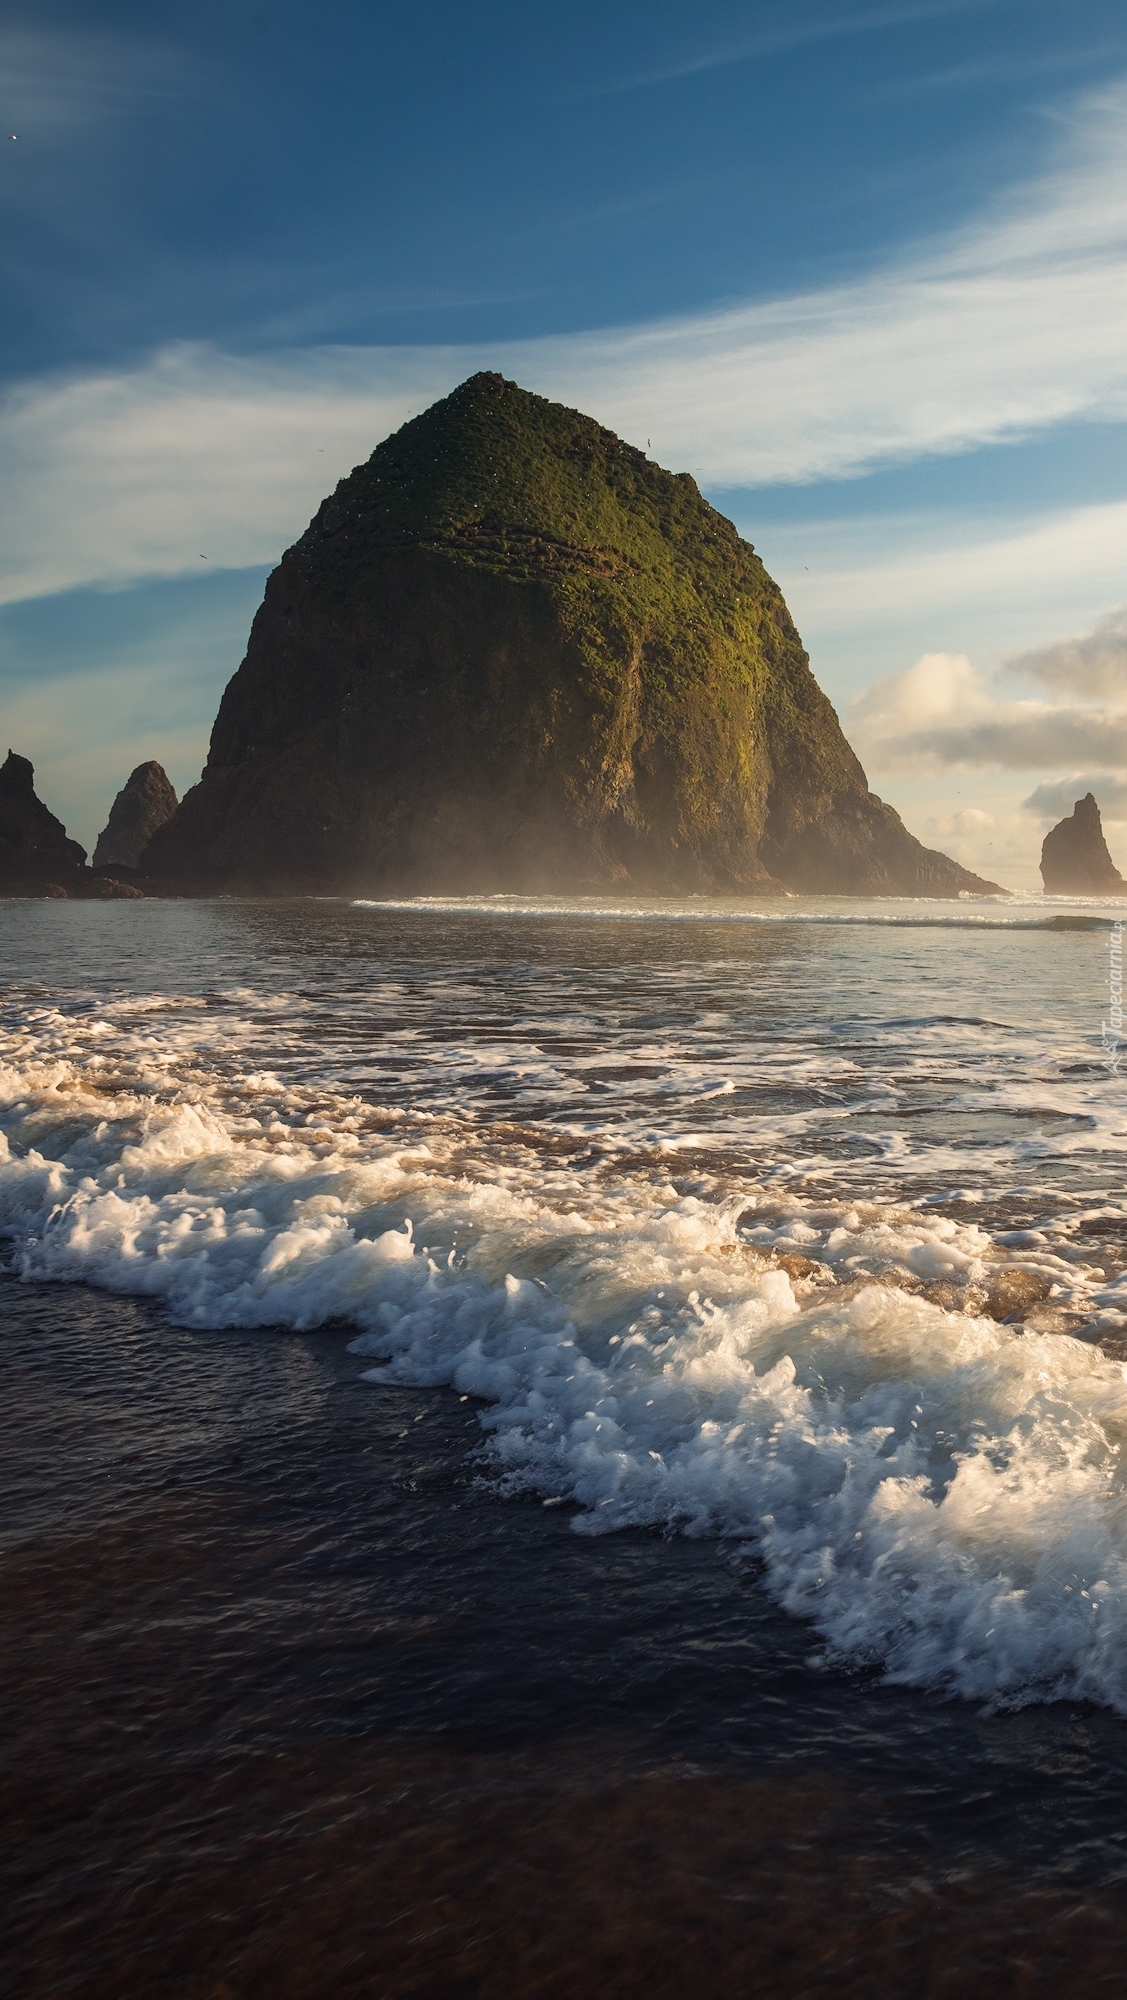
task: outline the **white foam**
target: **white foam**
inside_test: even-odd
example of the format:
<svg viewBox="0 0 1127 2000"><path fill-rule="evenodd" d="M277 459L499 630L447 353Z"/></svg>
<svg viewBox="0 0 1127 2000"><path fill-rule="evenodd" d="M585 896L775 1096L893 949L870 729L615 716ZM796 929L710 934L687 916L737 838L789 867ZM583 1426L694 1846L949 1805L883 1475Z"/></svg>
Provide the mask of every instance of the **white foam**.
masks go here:
<svg viewBox="0 0 1127 2000"><path fill-rule="evenodd" d="M765 898L697 893L686 896L531 895L496 893L352 899L349 907L360 910L522 918L559 917L623 922L726 923L755 925L904 926L963 929L1002 928L1042 928L1073 913L1096 920L1123 912L1124 896L1051 897L1031 891L1003 893L976 897L962 893L958 899L890 896L873 898L786 896Z"/></svg>
<svg viewBox="0 0 1127 2000"><path fill-rule="evenodd" d="M888 1203L721 1189L706 1200L604 1150L588 1171L470 1116L420 1114L238 1065L238 1010L216 1022L193 1004L63 1015L45 1009L20 1025L21 1058L0 1073L0 1220L24 1277L76 1280L155 1298L192 1325L312 1328L345 1316L377 1380L451 1386L484 1399L487 1462L505 1490L577 1502L580 1533L647 1525L724 1538L759 1560L775 1598L818 1629L828 1658L881 1662L890 1677L995 1702L1082 1695L1127 1711L1127 1491L1121 1455L1127 1416L1125 1368L1082 1341L945 1310L904 1286L983 1287L1007 1262L1042 1278L1058 1308L1095 1294L1109 1328L1121 1325L1122 1286L1085 1260L1075 1211L1018 1232ZM810 1258L812 1274L795 1281L770 1260L789 1253ZM701 1089L723 1091L727 1078L709 1069Z"/></svg>

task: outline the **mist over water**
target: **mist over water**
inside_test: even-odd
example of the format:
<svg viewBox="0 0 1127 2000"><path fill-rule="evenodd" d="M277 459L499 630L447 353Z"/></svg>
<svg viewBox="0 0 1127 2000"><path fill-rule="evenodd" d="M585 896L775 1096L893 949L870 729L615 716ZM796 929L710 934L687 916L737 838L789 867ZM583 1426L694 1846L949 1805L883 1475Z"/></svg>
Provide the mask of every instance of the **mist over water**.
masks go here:
<svg viewBox="0 0 1127 2000"><path fill-rule="evenodd" d="M718 1539L810 1633L825 1661L875 1665L891 1679L1006 1706L1068 1696L1127 1710L1127 1206L1122 1191L1127 1089L1104 1061L1109 904L584 903L488 901L9 905L5 911L0 1216L13 1270L28 1280L75 1280L154 1301L197 1329L349 1327L357 1362L379 1384L448 1389L480 1408L481 1473L501 1490L567 1509L580 1536L639 1526Z"/></svg>

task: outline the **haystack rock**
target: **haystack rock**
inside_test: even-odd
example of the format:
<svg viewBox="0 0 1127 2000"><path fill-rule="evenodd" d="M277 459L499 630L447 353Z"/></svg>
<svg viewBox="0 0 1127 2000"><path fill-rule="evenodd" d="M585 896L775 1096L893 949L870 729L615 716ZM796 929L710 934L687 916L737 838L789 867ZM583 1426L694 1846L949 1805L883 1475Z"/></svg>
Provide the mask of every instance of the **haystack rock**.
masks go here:
<svg viewBox="0 0 1127 2000"><path fill-rule="evenodd" d="M1127 885L1112 861L1103 833L1100 812L1094 795L1090 792L1075 803L1073 814L1060 822L1047 835L1043 843L1040 866L1045 894L1102 895L1127 889Z"/></svg>
<svg viewBox="0 0 1127 2000"><path fill-rule="evenodd" d="M86 853L79 843L68 838L63 825L35 793L33 764L26 758L10 750L0 770L0 887L11 889L52 884L65 890L85 867Z"/></svg>
<svg viewBox="0 0 1127 2000"><path fill-rule="evenodd" d="M353 892L798 891L939 896L999 891L909 834L894 811L875 797L811 668L781 594L752 548L702 497L688 474L671 474L582 414L528 393L496 374L478 374L387 440L337 488L269 579L244 660L222 699L204 775L141 857L144 871L193 890L324 890Z"/></svg>
<svg viewBox="0 0 1127 2000"><path fill-rule="evenodd" d="M96 844L93 861L96 868L115 864L132 868L136 867L145 848L157 830L171 818L178 805L176 793L159 761L148 761L135 768L113 802L107 823Z"/></svg>

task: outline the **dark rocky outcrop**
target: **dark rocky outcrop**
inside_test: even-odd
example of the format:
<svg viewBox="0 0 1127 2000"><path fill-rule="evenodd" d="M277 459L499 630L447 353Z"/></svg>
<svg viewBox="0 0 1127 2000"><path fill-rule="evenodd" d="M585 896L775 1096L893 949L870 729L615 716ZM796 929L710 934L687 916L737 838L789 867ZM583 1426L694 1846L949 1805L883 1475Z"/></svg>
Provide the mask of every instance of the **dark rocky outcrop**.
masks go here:
<svg viewBox="0 0 1127 2000"><path fill-rule="evenodd" d="M0 895L53 899L117 900L142 898L142 887L87 867L85 848L67 836L63 825L35 793L32 762L10 750L0 772Z"/></svg>
<svg viewBox="0 0 1127 2000"><path fill-rule="evenodd" d="M1100 895L1127 889L1127 885L1112 861L1103 833L1100 812L1094 795L1090 792L1075 803L1073 814L1059 822L1048 834L1043 842L1040 866L1045 894Z"/></svg>
<svg viewBox="0 0 1127 2000"><path fill-rule="evenodd" d="M654 892L795 890L949 896L997 888L919 843L875 795L814 676L781 594L751 546L704 500L688 474L671 475L588 418L489 374L476 376L386 441L336 489L269 580L244 661L223 696L204 776L144 852L145 874L197 890L568 891L622 887Z"/></svg>
<svg viewBox="0 0 1127 2000"><path fill-rule="evenodd" d="M79 843L68 838L64 826L35 793L33 764L10 749L6 760L0 768L0 887L9 889L52 883L64 889L72 878L85 867L86 853Z"/></svg>
<svg viewBox="0 0 1127 2000"><path fill-rule="evenodd" d="M135 869L143 851L157 830L171 818L178 805L176 793L160 763L151 760L135 768L113 802L107 823L96 844L93 860L94 868L116 864Z"/></svg>
<svg viewBox="0 0 1127 2000"><path fill-rule="evenodd" d="M136 882L109 874L103 871L86 870L81 878L69 887L68 894L87 900L144 900L149 891Z"/></svg>

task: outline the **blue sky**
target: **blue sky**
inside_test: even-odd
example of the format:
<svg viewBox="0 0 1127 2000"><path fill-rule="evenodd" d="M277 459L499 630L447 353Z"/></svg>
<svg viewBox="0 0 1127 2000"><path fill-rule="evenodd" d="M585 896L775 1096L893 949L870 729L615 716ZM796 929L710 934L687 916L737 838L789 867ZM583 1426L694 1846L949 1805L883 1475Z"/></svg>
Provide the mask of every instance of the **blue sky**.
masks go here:
<svg viewBox="0 0 1127 2000"><path fill-rule="evenodd" d="M405 417L483 364L587 410L697 481L755 543L786 591L818 672L879 789L923 837L1015 886L1034 883L1041 834L1060 803L1094 783L1121 867L1127 855L1127 340L1127 12L1106 0L752 4L571 6L290 4L60 5L14 3L0 28L1 263L0 384L0 716L9 742L35 760L41 793L89 847L132 763L157 755L181 790L198 775L220 690L238 662L266 572L333 483Z"/></svg>

